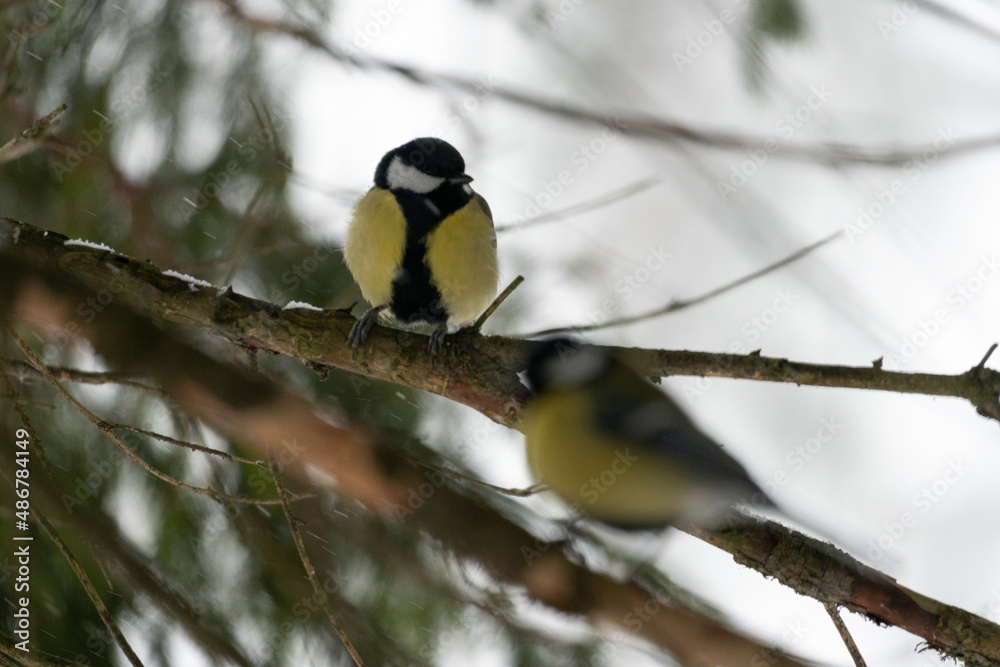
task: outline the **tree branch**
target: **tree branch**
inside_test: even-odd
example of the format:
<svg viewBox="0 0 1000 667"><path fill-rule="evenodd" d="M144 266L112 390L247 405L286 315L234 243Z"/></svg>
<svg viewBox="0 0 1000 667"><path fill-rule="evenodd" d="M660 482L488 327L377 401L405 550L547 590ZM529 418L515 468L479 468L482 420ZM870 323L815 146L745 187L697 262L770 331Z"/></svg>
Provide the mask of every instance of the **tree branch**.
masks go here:
<svg viewBox="0 0 1000 667"><path fill-rule="evenodd" d="M292 357L317 368L332 367L438 394L473 408L501 424L516 428L528 393L517 375L523 369L530 342L498 336L481 336L466 330L448 337L442 352L432 365L424 336L377 325L356 361L345 341L355 318L342 311L282 310L276 305L217 288L197 287L179 278L163 275L157 267L113 252L80 245L65 245L66 236L0 217L0 246L35 266L56 266L102 298L85 297L67 306L66 323L57 333L79 334L100 311L112 305L124 306L151 320L205 329L248 350L260 350ZM866 367L815 364L761 356L703 352L613 348L649 378L682 375L719 377L964 398L982 415L1000 422L1000 372L978 365L958 375L895 372L882 369L880 361Z"/></svg>
<svg viewBox="0 0 1000 667"><path fill-rule="evenodd" d="M673 301L665 306L642 313L618 318L599 323L557 327L520 335L519 337L530 338L546 336L565 332L582 333L640 322L689 308L744 285L798 260L836 239L842 232L838 231L790 254L773 263L695 297Z"/></svg>
<svg viewBox="0 0 1000 667"><path fill-rule="evenodd" d="M630 611L654 598L654 594L636 582L622 582L570 561L560 544L538 539L471 493L459 493L449 477L420 469L399 452L403 445L384 433L375 438L368 429L336 426L317 414L313 405L230 365L223 364L179 340L173 333L154 326L126 306L111 302L89 322L78 326L77 335L86 336L110 366L129 374L150 375L159 382L181 409L235 440L279 459L290 473L304 477L311 464L336 477L338 494L357 500L390 520L428 533L457 555L479 562L498 579L521 586L529 596L555 609L613 623L622 632L635 632L679 656L689 664L715 664L738 667L759 655L774 656L770 663L786 667L802 667L801 663L732 631L710 616L664 598L655 617L635 628L629 623ZM13 316L40 331L74 323L75 303L87 300L87 293L72 276L49 265L31 266L21 257L4 251L14 245L0 236L0 258L6 270L0 284L0 318Z"/></svg>
<svg viewBox="0 0 1000 667"><path fill-rule="evenodd" d="M937 601L903 587L892 578L851 558L831 545L793 531L773 521L757 520L745 524L712 532L685 526L686 532L731 554L736 562L775 579L799 593L825 603L831 603L863 615L874 623L896 626L923 638L930 646L944 655L963 660L969 665L996 666L1000 661L1000 627L972 613Z"/></svg>
<svg viewBox="0 0 1000 667"><path fill-rule="evenodd" d="M365 663L354 646L343 626L338 620L333 612L327 596L316 574L315 569L310 560L297 525L299 520L292 513L288 500L286 491L281 481L279 465L277 461L272 457L269 462L269 467L288 525L300 559L315 593L333 629L353 661L357 667L364 667Z"/></svg>
<svg viewBox="0 0 1000 667"><path fill-rule="evenodd" d="M670 144L679 141L730 151L744 151L760 149L769 143L773 144L770 154L775 158L803 160L832 165L855 164L882 166L901 166L926 151L935 150L931 144L892 148L886 147L869 147L837 142L826 142L821 144L779 143L772 137L748 135L730 131L700 128L665 119L629 113L601 113L509 87L495 86L489 88L490 96L527 108L567 120L610 128L622 134ZM367 55L363 56L332 45L311 29L245 13L233 0L216 0L225 7L232 19L256 34L280 34L296 39L326 54L333 59L354 68L375 70L394 74L415 85L457 90L476 95L482 95L482 82L466 77L422 70L415 67ZM1000 145L1000 135L986 135L967 139L955 140L941 158L951 157Z"/></svg>
<svg viewBox="0 0 1000 667"><path fill-rule="evenodd" d="M175 322L217 333L252 349L270 349L325 365L333 362L356 372L375 371L387 377L418 378L418 387L430 368L422 338L380 327L362 362L351 363L345 335L354 319L342 313L281 311L275 306L214 289L192 289L192 284L111 252L64 243L64 237L5 220L0 223L0 259L6 268L0 284L0 316L14 317L43 331L56 327L87 337L110 365L124 373L153 376L184 411L265 454L270 448L287 453L298 475L311 463L336 476L339 492L392 519L427 532L460 555L477 560L501 579L524 586L527 594L552 608L606 621L647 638L691 663L696 659L728 665L744 664L770 649L738 635L703 614L672 601L635 628L628 613L652 599L650 591L634 581L620 582L570 561L561 544L538 540L468 490L458 492L447 477L427 472L409 462L387 434L334 425L319 417L310 403L195 350L148 321ZM745 526L716 532L692 531L696 536L733 554L737 561L773 577L804 595L835 603L915 633L944 654L981 666L1000 662L1000 626L905 589L886 576L827 545L770 522L751 521ZM632 349L621 352L652 374L688 373L959 396L988 390L996 401L996 372L978 366L963 376L939 376L800 364L763 357ZM510 406L509 411L493 410L502 419L515 422L526 392L517 379L526 342L467 334L455 336L430 374L440 393L472 406ZM114 298L87 322L79 310L115 279ZM798 665L788 658L768 658L772 664ZM506 394L498 386L515 388Z"/></svg>
<svg viewBox="0 0 1000 667"><path fill-rule="evenodd" d="M160 395L165 395L161 389L123 376L119 373L88 371L64 367L47 366L48 370L59 383L75 383L99 385L104 384L115 384L139 389ZM29 380L40 380L45 381L45 377L40 370L25 361L18 360L0 359L6 373L22 382Z"/></svg>
<svg viewBox="0 0 1000 667"><path fill-rule="evenodd" d="M845 623L840 615L839 610L836 604L828 602L824 603L824 607L834 624L855 664L855 667L868 667L865 660Z"/></svg>
<svg viewBox="0 0 1000 667"><path fill-rule="evenodd" d="M55 109L36 121L29 127L0 147L0 164L15 160L41 147L45 139L55 128L53 124L67 109L67 104L62 104Z"/></svg>

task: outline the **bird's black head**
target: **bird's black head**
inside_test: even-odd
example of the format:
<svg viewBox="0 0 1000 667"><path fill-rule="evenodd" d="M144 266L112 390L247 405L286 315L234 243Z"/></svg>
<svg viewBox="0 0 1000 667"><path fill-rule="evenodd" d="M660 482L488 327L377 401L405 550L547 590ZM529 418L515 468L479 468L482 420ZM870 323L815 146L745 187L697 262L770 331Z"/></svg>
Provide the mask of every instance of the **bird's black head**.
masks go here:
<svg viewBox="0 0 1000 667"><path fill-rule="evenodd" d="M567 388L581 386L597 379L612 368L614 361L610 353L604 348L584 344L569 338L561 337L542 341L533 346L528 358L526 375L532 391L537 394L550 389Z"/></svg>
<svg viewBox="0 0 1000 667"><path fill-rule="evenodd" d="M460 153L449 143L437 138L426 137L413 140L386 153L381 160L375 172L375 183L378 187L397 190L406 190L424 194L432 191L444 184L463 185L470 182L472 178L465 174L465 163Z"/></svg>

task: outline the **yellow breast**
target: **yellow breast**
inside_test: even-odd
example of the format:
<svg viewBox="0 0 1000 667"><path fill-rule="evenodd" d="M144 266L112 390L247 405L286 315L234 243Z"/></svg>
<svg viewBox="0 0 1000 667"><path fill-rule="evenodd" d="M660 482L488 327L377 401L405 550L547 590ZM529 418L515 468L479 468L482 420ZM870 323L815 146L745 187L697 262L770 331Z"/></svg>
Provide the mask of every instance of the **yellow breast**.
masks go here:
<svg viewBox="0 0 1000 667"><path fill-rule="evenodd" d="M425 260L431 272L431 281L441 294L443 304L449 315L449 322L458 326L470 323L485 310L496 296L499 278L499 270L493 221L489 211L480 204L481 199L476 197L467 205L444 219L427 238Z"/></svg>
<svg viewBox="0 0 1000 667"><path fill-rule="evenodd" d="M624 440L611 437L595 429L589 400L580 390L551 392L533 399L525 416L524 427L529 463L534 473L554 491L584 514L609 523L638 526L664 525L687 511L692 489L691 481L685 473L652 453Z"/></svg>
<svg viewBox="0 0 1000 667"><path fill-rule="evenodd" d="M390 191L373 187L357 204L349 224L344 251L345 260L349 269L359 286L365 299L373 306L387 305L392 296L392 283L396 276L403 258L406 239L406 227L402 209Z"/></svg>

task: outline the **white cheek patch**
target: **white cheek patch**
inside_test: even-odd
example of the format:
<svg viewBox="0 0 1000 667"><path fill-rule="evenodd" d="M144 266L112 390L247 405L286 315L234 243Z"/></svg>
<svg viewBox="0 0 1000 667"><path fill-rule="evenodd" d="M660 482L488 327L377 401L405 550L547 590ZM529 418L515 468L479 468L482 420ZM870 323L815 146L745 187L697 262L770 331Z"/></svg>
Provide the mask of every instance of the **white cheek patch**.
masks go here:
<svg viewBox="0 0 1000 667"><path fill-rule="evenodd" d="M599 376L607 364L607 359L601 351L585 347L575 351L569 356L562 358L558 355L552 357L545 362L544 372L551 385L567 387L585 384Z"/></svg>
<svg viewBox="0 0 1000 667"><path fill-rule="evenodd" d="M402 189L422 194L429 193L444 183L446 179L429 175L412 166L407 165L402 162L401 158L397 156L391 162L387 171L387 181L390 189Z"/></svg>

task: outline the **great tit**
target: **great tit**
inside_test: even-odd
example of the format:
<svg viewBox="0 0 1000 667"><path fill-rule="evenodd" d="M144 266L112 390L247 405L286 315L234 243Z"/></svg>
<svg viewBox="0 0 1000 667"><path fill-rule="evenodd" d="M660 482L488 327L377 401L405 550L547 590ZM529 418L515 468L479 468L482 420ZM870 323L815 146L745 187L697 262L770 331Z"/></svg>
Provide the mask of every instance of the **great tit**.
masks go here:
<svg viewBox="0 0 1000 667"><path fill-rule="evenodd" d="M770 509L774 504L743 467L718 444L699 430L673 401L605 348L580 344L564 337L537 343L528 359L527 376L533 395L526 408L524 425L529 463L535 474L560 496L585 515L610 525L631 529L654 528L687 521L707 528L717 525L736 502Z"/></svg>
<svg viewBox="0 0 1000 667"><path fill-rule="evenodd" d="M437 354L450 325L456 328L470 323L489 306L497 293L499 273L495 231L490 209L483 197L472 191L462 155L450 144L437 138L419 138L386 152L376 168L373 187L356 203L348 229L345 247L346 264L371 307L352 327L348 340L354 356L381 314L405 326L428 324L436 327L430 338L430 355Z"/></svg>

